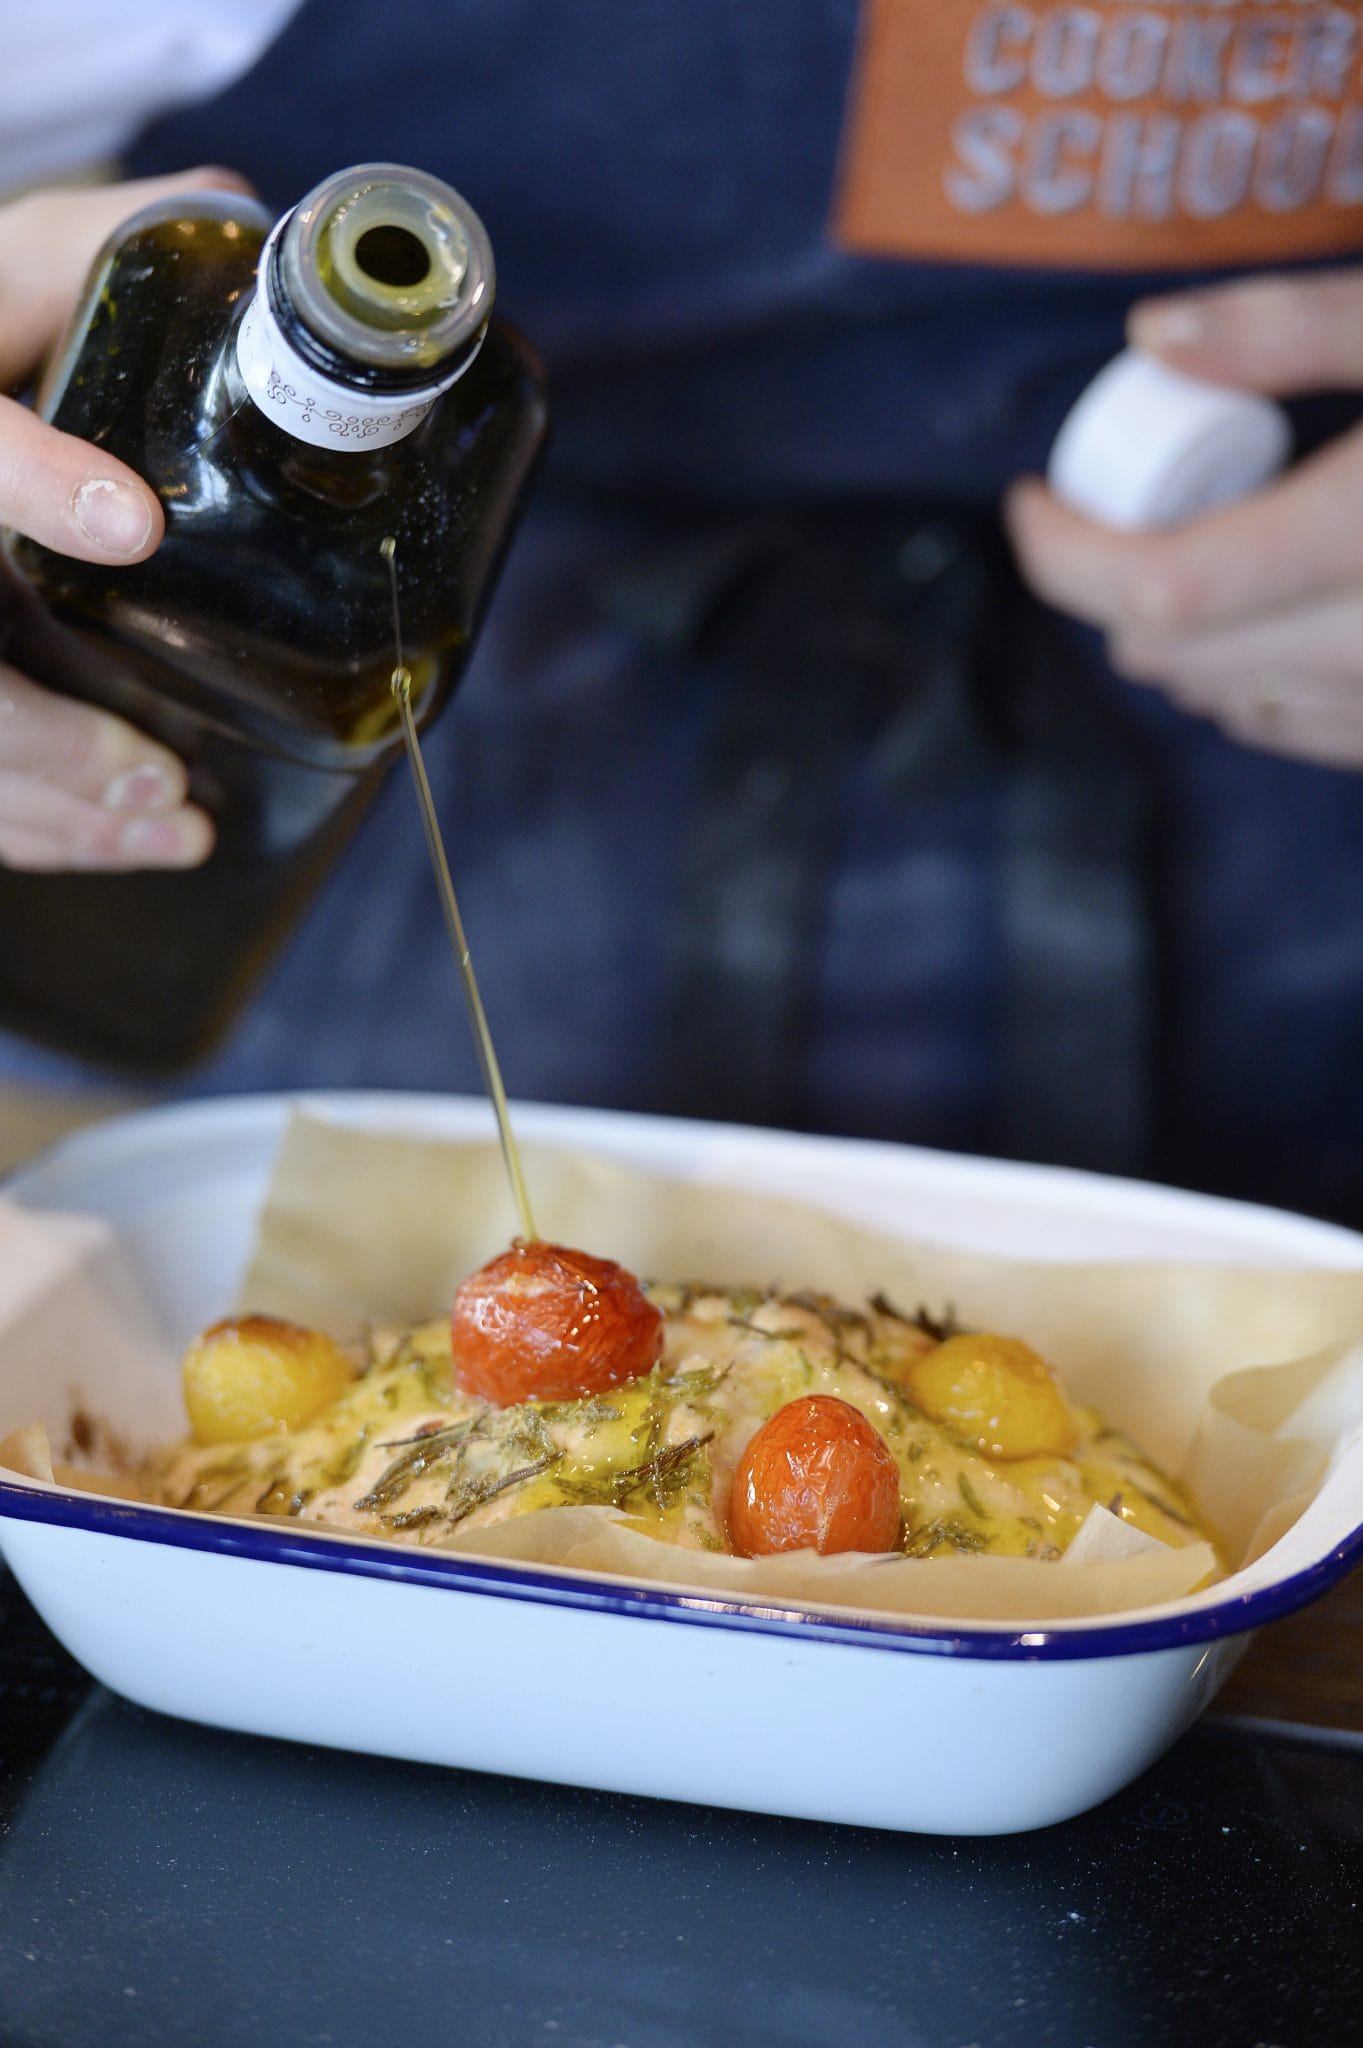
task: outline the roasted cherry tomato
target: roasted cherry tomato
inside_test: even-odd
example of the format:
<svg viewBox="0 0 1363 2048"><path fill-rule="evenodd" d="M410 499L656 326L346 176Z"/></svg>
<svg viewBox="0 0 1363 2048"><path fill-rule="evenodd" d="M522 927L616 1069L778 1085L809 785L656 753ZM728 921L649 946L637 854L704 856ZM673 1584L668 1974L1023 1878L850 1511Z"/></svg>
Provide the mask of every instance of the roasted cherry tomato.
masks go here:
<svg viewBox="0 0 1363 2048"><path fill-rule="evenodd" d="M663 1319L632 1275L612 1261L546 1242L520 1241L466 1279L455 1294L451 1322L454 1378L460 1389L505 1407L528 1399L561 1400L590 1395L650 1371L663 1348Z"/></svg>
<svg viewBox="0 0 1363 2048"><path fill-rule="evenodd" d="M730 1494L729 1535L733 1550L750 1557L812 1546L822 1554L847 1551L885 1552L896 1547L900 1524L900 1475L895 1459L875 1427L852 1405L836 1397L815 1394L789 1402L754 1433L735 1471Z"/></svg>

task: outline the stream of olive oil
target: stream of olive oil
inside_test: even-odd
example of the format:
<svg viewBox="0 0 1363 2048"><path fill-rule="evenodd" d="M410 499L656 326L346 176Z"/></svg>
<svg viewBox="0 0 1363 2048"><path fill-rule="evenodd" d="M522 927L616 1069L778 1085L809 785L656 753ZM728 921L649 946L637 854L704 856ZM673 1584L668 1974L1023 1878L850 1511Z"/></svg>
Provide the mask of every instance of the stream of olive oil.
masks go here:
<svg viewBox="0 0 1363 2048"><path fill-rule="evenodd" d="M388 567L392 600L395 654L391 685L398 709L425 837L446 926L457 963L485 1084L496 1116L501 1147L523 1238L533 1242L537 1236L500 1070L475 975L439 825L411 705L411 674L403 660L396 568L396 540L388 536L379 546Z"/></svg>

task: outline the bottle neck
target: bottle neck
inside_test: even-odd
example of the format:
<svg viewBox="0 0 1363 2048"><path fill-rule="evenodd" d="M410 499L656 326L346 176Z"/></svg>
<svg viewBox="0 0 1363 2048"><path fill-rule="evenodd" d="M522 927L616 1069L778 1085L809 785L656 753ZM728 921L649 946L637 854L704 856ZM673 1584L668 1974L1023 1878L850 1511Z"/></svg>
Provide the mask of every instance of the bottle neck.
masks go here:
<svg viewBox="0 0 1363 2048"><path fill-rule="evenodd" d="M401 392L377 392L328 377L310 365L292 344L271 309L262 282L236 328L236 363L249 397L267 418L298 440L312 446L350 452L385 447L411 433L426 416L437 398L461 376L468 363L461 363L454 373L421 389Z"/></svg>
<svg viewBox="0 0 1363 2048"><path fill-rule="evenodd" d="M411 433L475 357L487 327L494 293L494 264L485 231L468 203L437 179L399 165L356 166L320 184L274 227L260 255L255 293L238 324L235 349L238 370L254 406L292 437L311 446L344 452L383 448Z"/></svg>

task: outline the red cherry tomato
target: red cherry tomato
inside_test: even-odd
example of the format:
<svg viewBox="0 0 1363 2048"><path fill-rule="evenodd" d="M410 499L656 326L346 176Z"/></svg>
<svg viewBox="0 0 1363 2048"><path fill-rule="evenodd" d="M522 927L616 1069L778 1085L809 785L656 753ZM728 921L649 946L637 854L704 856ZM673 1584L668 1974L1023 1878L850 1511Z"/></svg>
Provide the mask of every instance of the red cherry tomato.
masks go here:
<svg viewBox="0 0 1363 2048"><path fill-rule="evenodd" d="M529 1399L558 1400L590 1395L650 1371L663 1348L663 1319L632 1275L610 1260L544 1242L520 1240L461 1283L453 1303L451 1327L455 1385L504 1407Z"/></svg>
<svg viewBox="0 0 1363 2048"><path fill-rule="evenodd" d="M812 1546L822 1554L849 1551L885 1552L896 1547L900 1523L899 1469L880 1433L850 1404L833 1396L813 1395L788 1402L755 1432L735 1470L730 1494L729 1535L733 1550L750 1557Z"/></svg>

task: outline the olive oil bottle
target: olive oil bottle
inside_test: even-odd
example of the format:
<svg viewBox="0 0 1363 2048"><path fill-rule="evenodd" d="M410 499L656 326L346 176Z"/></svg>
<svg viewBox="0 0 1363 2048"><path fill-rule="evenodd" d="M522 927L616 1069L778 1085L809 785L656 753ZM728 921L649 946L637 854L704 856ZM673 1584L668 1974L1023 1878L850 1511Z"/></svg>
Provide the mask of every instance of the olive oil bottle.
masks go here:
<svg viewBox="0 0 1363 2048"><path fill-rule="evenodd" d="M359 819L403 737L392 689L392 596L381 540L395 536L402 568L405 654L413 716L424 727L457 681L530 478L547 423L541 371L530 349L492 314L493 255L478 216L447 184L403 166L373 163L330 177L275 226L254 202L209 193L137 214L105 248L38 400L45 418L119 456L152 484L165 506L166 538L148 562L117 570L69 559L9 535L11 622L3 653L38 682L113 709L169 745L189 764L192 794L217 820L216 850L198 871L47 875L0 870L0 1024L131 1072L174 1071L209 1050Z"/></svg>

